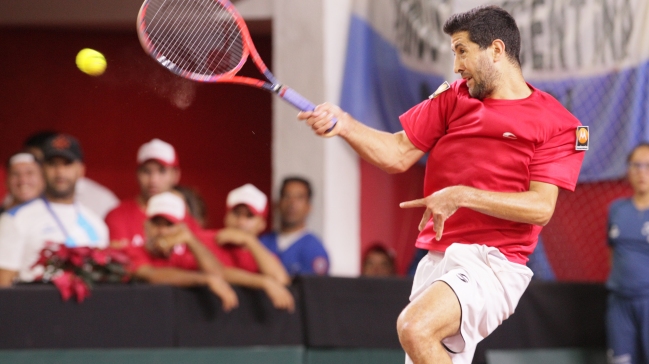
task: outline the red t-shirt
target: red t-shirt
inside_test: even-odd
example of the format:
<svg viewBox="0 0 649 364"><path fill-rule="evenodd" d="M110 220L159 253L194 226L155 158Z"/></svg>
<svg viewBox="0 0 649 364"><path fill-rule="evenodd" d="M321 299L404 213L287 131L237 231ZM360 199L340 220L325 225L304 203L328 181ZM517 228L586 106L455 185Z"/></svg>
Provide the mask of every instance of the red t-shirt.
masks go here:
<svg viewBox="0 0 649 364"><path fill-rule="evenodd" d="M576 129L581 123L550 95L531 86L532 94L524 100L477 99L470 97L465 79L451 83L451 88L433 99L422 102L402 115L400 121L410 141L420 150L430 153L427 162L423 194L427 196L446 187L457 185L471 186L483 190L501 192L521 192L529 190L530 181L546 182L571 191L575 188L584 153L575 150L576 138ZM467 208L461 208L445 222L442 239L436 242L432 218L418 236L416 246L423 249L443 251L453 242L482 244L498 248L510 261L525 264L528 256L535 248L541 227L492 217Z"/></svg>
<svg viewBox="0 0 649 364"><path fill-rule="evenodd" d="M127 240L129 245L138 246L142 246L144 242L144 224L147 219L146 213L140 206L135 199L122 201L116 208L109 212L105 218L109 231L110 240ZM197 222L187 213L183 221L187 225L194 234L202 230Z"/></svg>
<svg viewBox="0 0 649 364"><path fill-rule="evenodd" d="M198 264L193 254L186 244L182 244L176 245L168 257L161 257L153 255L142 245L136 246L132 244L125 249L131 261L129 268L133 272L145 265L150 265L154 267L171 267L188 270L198 270ZM224 266L237 268L258 274L259 270L253 255L248 250L238 246L220 246L215 243L214 237L216 232L214 231L201 230L193 233Z"/></svg>

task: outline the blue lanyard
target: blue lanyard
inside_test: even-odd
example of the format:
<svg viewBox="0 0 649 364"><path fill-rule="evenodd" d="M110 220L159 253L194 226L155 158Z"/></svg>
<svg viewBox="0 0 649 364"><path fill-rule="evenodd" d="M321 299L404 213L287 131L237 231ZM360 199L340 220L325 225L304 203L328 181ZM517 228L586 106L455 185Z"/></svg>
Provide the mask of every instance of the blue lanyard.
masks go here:
<svg viewBox="0 0 649 364"><path fill-rule="evenodd" d="M52 208L49 202L45 197L41 197L48 211L53 218L57 224L59 228L65 237L65 245L69 247L74 247L79 245L76 242L72 237L67 231L62 223L60 219ZM95 230L92 226L83 216L80 212L78 207L75 203L74 205L77 215L77 222L79 226L83 228L87 234L91 242L96 243L100 240Z"/></svg>

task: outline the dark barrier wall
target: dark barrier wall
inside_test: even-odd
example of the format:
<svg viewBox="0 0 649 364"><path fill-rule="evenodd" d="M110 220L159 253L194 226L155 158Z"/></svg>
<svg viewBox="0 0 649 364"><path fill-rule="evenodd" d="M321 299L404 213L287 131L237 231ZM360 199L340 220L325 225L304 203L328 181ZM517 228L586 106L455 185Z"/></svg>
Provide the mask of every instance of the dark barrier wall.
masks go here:
<svg viewBox="0 0 649 364"><path fill-rule="evenodd" d="M84 303L62 302L55 288L47 285L26 285L0 290L0 349L38 349L214 347L249 346L305 346L309 349L400 349L395 327L398 314L406 305L411 283L409 279L357 279L314 277L302 277L291 287L299 307L293 314L273 309L267 297L261 292L236 288L241 307L228 314L221 311L219 301L209 291L202 289L180 289L162 286L134 285L98 286ZM551 348L566 347L603 348L605 344L604 315L606 292L602 285L585 284L541 283L533 282L523 296L515 314L479 346L473 363L484 363L486 349Z"/></svg>

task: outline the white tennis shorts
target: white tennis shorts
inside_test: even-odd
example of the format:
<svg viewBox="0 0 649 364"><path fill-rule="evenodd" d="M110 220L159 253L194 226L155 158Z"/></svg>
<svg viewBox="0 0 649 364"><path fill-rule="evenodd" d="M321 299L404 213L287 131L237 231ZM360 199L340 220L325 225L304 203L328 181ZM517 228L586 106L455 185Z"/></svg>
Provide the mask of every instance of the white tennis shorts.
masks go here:
<svg viewBox="0 0 649 364"><path fill-rule="evenodd" d="M477 344L492 332L513 313L533 274L525 265L509 262L497 248L482 245L453 243L444 253L431 251L419 263L414 279L412 292L410 297L411 301L421 294L436 281L443 281L451 287L457 296L461 307L461 318L460 333L442 340L454 364L471 364ZM406 354L406 364L413 363Z"/></svg>

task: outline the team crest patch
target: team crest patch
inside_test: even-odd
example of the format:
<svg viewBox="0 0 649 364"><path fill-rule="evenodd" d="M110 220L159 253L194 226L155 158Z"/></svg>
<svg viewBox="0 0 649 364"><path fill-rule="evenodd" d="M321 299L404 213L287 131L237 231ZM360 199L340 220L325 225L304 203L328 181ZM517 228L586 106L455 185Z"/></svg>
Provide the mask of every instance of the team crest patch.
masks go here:
<svg viewBox="0 0 649 364"><path fill-rule="evenodd" d="M446 80L444 83L439 86L435 92L428 97L429 99L433 99L437 97L440 94L450 89L450 85Z"/></svg>
<svg viewBox="0 0 649 364"><path fill-rule="evenodd" d="M589 150L589 127L587 126L579 126L576 130L576 143L575 150L581 150L585 151Z"/></svg>

